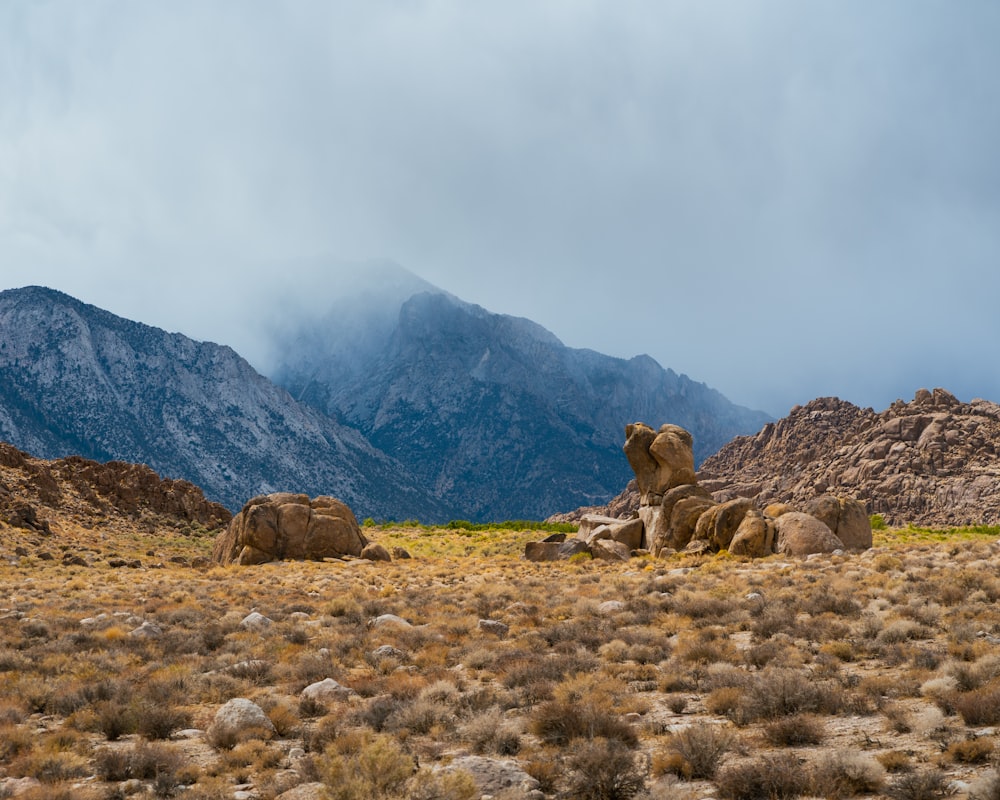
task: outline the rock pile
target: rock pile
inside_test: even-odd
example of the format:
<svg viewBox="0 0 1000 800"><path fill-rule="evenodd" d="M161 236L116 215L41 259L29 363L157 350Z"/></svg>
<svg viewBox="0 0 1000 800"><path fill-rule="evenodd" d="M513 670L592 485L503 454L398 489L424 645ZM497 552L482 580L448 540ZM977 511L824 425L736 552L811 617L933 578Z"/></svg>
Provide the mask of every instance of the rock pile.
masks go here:
<svg viewBox="0 0 1000 800"><path fill-rule="evenodd" d="M624 560L637 553L651 552L655 556L681 551L698 553L725 550L737 555L760 557L775 553L798 555L872 547L872 529L864 505L852 498L823 495L813 498L799 508L775 503L760 511L749 497L738 496L720 500L698 481L694 468L692 438L688 431L674 425L664 425L656 431L641 422L627 426L624 450L636 476L634 490L638 501L634 517L625 520L585 513L575 539L528 543L524 556L534 561L567 559L580 552L588 552L597 559Z"/></svg>
<svg viewBox="0 0 1000 800"><path fill-rule="evenodd" d="M252 498L232 520L229 526L216 540L213 552L213 561L222 564L254 565L276 560L318 560L348 556L360 557L368 542L348 506L332 497L321 496L311 499L304 494L276 493Z"/></svg>

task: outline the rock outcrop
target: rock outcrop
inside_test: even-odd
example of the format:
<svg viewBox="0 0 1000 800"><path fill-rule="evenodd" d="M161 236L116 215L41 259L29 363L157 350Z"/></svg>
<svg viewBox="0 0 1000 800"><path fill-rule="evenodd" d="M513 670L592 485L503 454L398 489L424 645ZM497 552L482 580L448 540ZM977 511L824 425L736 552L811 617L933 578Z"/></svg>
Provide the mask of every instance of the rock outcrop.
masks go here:
<svg viewBox="0 0 1000 800"><path fill-rule="evenodd" d="M229 526L216 540L212 560L221 564L253 565L275 560L318 560L348 556L359 557L368 543L350 509L342 502L333 498L322 496L311 499L305 494L278 493L252 498L232 520Z"/></svg>
<svg viewBox="0 0 1000 800"><path fill-rule="evenodd" d="M848 549L859 550L872 547L871 523L863 505L853 498L824 495L812 498L802 509L786 504L769 506L761 512L754 501L746 496L721 497L700 484L695 473L691 433L675 425L664 425L657 431L642 423L627 425L624 451L635 473L633 496L637 504L631 517L622 519L596 514L583 514L576 538L563 542L546 541L527 544L524 557L533 561L562 560L581 552L606 561L627 560L631 554L652 552L654 556L677 552L702 553L726 550L738 556L761 557L777 552L789 555L804 555Z"/></svg>
<svg viewBox="0 0 1000 800"><path fill-rule="evenodd" d="M955 526L977 524L1000 525L1000 405L984 400L963 403L941 388L917 391L912 402L897 401L880 414L834 398L822 398L793 409L784 419L768 425L757 435L735 439L703 463L699 479L721 498L740 496L751 497L760 505L782 500L807 509L817 496L826 493L856 497L865 504L868 513L881 514L890 525ZM839 530L838 537L850 539L853 535Z"/></svg>
<svg viewBox="0 0 1000 800"><path fill-rule="evenodd" d="M897 401L880 413L834 398L820 398L792 409L788 416L768 425L755 435L736 438L702 463L697 484L719 502L739 497L752 498L760 508L783 501L830 522L826 512L811 508L817 497L827 494L857 498L862 512L852 511L855 521L842 530L839 520L834 528L849 547L863 546L866 535L860 515L880 514L889 525L913 524L937 527L1000 523L1000 405L979 398L964 404L941 388L917 391L912 402ZM641 492L635 480L606 506L591 506L548 518L554 522L574 522L587 513L626 518L640 511Z"/></svg>

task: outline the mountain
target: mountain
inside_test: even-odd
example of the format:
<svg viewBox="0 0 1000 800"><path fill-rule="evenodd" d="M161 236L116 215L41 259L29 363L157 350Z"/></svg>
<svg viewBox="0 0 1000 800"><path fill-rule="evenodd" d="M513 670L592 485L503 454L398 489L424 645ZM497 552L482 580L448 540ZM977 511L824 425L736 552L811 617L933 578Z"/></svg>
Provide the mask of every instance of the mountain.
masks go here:
<svg viewBox="0 0 1000 800"><path fill-rule="evenodd" d="M1000 405L980 399L964 404L944 389L919 390L910 403L899 400L880 413L830 396L793 408L786 417L767 425L755 435L735 438L702 464L698 482L720 501L742 496L754 498L760 508L774 501L801 504L824 492L863 499L870 514L880 513L889 525L917 524L937 527L1000 523ZM608 506L584 509L558 516L558 520L577 519L584 512L626 517L639 507L638 491L633 480Z"/></svg>
<svg viewBox="0 0 1000 800"><path fill-rule="evenodd" d="M361 434L299 403L256 371L231 349L129 321L47 288L30 287L0 292L0 439L44 459L75 455L99 461L118 460L146 463L159 474L186 479L203 488L208 497L234 509L258 493L282 490L334 495L351 505L358 514L390 518L440 518L450 511L421 488L405 467L372 446Z"/></svg>
<svg viewBox="0 0 1000 800"><path fill-rule="evenodd" d="M735 405L713 389L663 368L646 355L626 360L566 347L553 334L529 320L492 313L408 277L403 269L384 264L378 279L392 289L384 293L371 283L362 292L342 297L327 314L300 318L298 327L286 328L276 338L274 350L285 354L270 376L300 401L360 431L372 444L403 463L439 499L471 519L541 518L570 506L607 501L632 475L622 450L625 424L638 420L681 424L693 432L699 460L713 452L734 436L758 430L770 417ZM340 332L347 320L356 334L348 348Z"/></svg>

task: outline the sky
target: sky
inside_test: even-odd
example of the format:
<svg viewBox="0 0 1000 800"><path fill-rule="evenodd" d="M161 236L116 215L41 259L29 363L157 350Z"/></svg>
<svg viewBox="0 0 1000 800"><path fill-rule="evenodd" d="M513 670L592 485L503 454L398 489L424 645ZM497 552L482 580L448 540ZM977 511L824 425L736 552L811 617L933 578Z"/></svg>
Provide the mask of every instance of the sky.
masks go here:
<svg viewBox="0 0 1000 800"><path fill-rule="evenodd" d="M626 357L644 353L745 405L780 416L815 397L833 395L879 410L925 386L1000 402L1000 77L1000 5L993 0L687 0L513 0L201 1L7 0L0 4L0 288L44 284L132 319L231 345L253 362L261 347L260 318L283 313L282 297L335 297L339 263L389 259L459 297L493 311L532 318L568 344Z"/></svg>

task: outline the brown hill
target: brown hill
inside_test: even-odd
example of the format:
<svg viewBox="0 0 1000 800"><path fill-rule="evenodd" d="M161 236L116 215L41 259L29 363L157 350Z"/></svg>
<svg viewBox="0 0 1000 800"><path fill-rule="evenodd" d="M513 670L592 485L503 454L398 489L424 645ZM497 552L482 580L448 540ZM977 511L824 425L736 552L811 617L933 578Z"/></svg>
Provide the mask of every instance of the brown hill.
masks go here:
<svg viewBox="0 0 1000 800"><path fill-rule="evenodd" d="M855 497L866 502L869 513L880 513L890 525L953 526L979 524L1000 524L1000 405L980 399L964 404L942 388L930 392L921 388L909 404L899 400L880 413L834 398L820 398L792 409L787 417L765 426L757 435L736 438L702 464L698 480L719 501L741 496L754 498L761 507L772 502L801 503L824 492ZM638 507L638 493L633 483L600 512L625 517Z"/></svg>
<svg viewBox="0 0 1000 800"><path fill-rule="evenodd" d="M0 533L0 544L35 545L41 552L55 548L96 547L101 542L112 543L116 534L152 532L166 529L203 533L217 529L228 523L231 513L222 505L207 501L201 489L186 481L163 479L147 466L120 462L99 463L75 456L51 461L35 458L6 443L0 443ZM6 535L11 528L19 531L17 536Z"/></svg>

